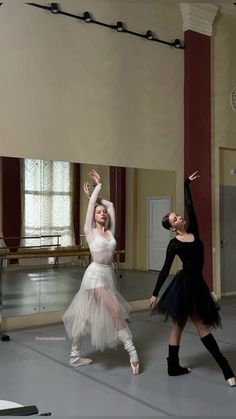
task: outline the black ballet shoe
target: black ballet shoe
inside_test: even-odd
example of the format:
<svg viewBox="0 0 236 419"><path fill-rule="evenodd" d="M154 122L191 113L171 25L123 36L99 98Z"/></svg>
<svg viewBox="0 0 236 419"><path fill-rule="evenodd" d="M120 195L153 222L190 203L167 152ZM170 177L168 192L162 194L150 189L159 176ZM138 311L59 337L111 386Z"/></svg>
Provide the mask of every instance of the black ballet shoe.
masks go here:
<svg viewBox="0 0 236 419"><path fill-rule="evenodd" d="M167 359L167 371L169 376L178 376L188 374L192 371L191 370L190 368L180 366L178 360L175 360L174 363L172 359L171 361L169 357Z"/></svg>

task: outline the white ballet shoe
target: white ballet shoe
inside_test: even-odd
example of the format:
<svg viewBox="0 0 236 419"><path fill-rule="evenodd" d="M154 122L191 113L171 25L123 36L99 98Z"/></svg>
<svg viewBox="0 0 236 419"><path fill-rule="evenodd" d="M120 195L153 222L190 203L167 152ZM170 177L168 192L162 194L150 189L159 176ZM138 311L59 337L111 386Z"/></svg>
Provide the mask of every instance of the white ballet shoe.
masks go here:
<svg viewBox="0 0 236 419"><path fill-rule="evenodd" d="M71 357L69 362L70 366L75 367L73 368L79 367L84 365L88 365L92 363L93 361L93 360L89 358L85 358L76 356L77 357Z"/></svg>
<svg viewBox="0 0 236 419"><path fill-rule="evenodd" d="M236 386L236 382L235 377L231 377L233 378L228 378L230 379L226 380L230 386L231 387L235 387Z"/></svg>

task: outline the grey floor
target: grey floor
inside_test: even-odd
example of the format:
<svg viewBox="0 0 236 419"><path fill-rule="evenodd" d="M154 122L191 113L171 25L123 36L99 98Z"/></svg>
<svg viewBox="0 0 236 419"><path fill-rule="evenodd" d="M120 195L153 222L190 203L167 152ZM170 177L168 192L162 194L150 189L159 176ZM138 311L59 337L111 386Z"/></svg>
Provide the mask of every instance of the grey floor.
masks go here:
<svg viewBox="0 0 236 419"><path fill-rule="evenodd" d="M37 404L40 413L51 411L52 415L71 416L224 416L235 416L236 408L236 388L230 388L225 382L220 370L202 345L191 323L187 324L182 340L181 351L181 360L184 365L191 366L192 371L189 375L178 377L168 377L166 370L166 357L168 337L171 323L163 323L158 315L151 317L148 311L134 313L130 325L139 354L143 372L137 376L132 376L129 368L128 357L122 347L97 353L91 346L87 337L83 345L83 353L93 358L93 364L73 370L68 364L70 344L66 338L63 324L21 330L9 333L11 342L0 342L0 398L17 402L24 405ZM223 327L215 332L215 336L222 350L236 371L236 338L235 334L236 298L227 298L222 301L221 308Z"/></svg>

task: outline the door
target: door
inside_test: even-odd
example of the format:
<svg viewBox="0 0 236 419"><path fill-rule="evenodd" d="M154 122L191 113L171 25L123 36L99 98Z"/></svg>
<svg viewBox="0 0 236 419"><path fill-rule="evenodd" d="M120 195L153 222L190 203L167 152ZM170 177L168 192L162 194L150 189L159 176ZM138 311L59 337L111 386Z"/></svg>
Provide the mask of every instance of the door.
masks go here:
<svg viewBox="0 0 236 419"><path fill-rule="evenodd" d="M236 198L236 186L220 185L220 229L221 251L221 290L222 294L228 295L236 293L236 283L235 279L236 265Z"/></svg>
<svg viewBox="0 0 236 419"><path fill-rule="evenodd" d="M171 197L158 197L154 198L148 198L148 213L149 217L148 224L148 270L153 270L160 271L163 265L165 259L166 249L168 244L171 237L170 231L164 229L161 222L163 217L170 211L171 205Z"/></svg>

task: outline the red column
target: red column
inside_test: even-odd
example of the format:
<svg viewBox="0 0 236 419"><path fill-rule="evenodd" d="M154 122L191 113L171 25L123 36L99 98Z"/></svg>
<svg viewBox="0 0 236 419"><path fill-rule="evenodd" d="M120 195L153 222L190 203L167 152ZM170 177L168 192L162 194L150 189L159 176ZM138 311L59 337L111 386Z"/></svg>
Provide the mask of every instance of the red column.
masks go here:
<svg viewBox="0 0 236 419"><path fill-rule="evenodd" d="M114 205L116 217L116 230L117 250L125 250L125 235L126 213L126 169L122 167L110 167L110 199ZM125 261L125 255L120 255L120 261L123 262Z"/></svg>
<svg viewBox="0 0 236 419"><path fill-rule="evenodd" d="M73 201L72 199L73 217L74 231L75 239L75 244L78 245L80 244L80 190L81 192L80 183L80 164L78 163L74 163L73 166Z"/></svg>
<svg viewBox="0 0 236 419"><path fill-rule="evenodd" d="M18 158L2 157L2 219L3 237L14 237L14 239L6 239L5 242L7 246L16 247L11 250L15 252L20 244L21 228L21 187L20 164L20 159ZM18 260L11 260L10 263L14 264L18 262Z"/></svg>
<svg viewBox="0 0 236 419"><path fill-rule="evenodd" d="M200 235L205 247L205 257L204 276L210 288L212 288L213 281L212 274L212 211L211 188L211 65L210 67L211 60L210 37L194 31L189 30L185 32L185 72L184 95L184 169L186 177L198 169L201 177L195 182L191 186L195 208L199 224Z"/></svg>
<svg viewBox="0 0 236 419"><path fill-rule="evenodd" d="M2 157L0 157L0 231L1 237L3 233L2 224ZM4 245L2 243L1 244L2 240L0 240L0 246Z"/></svg>

